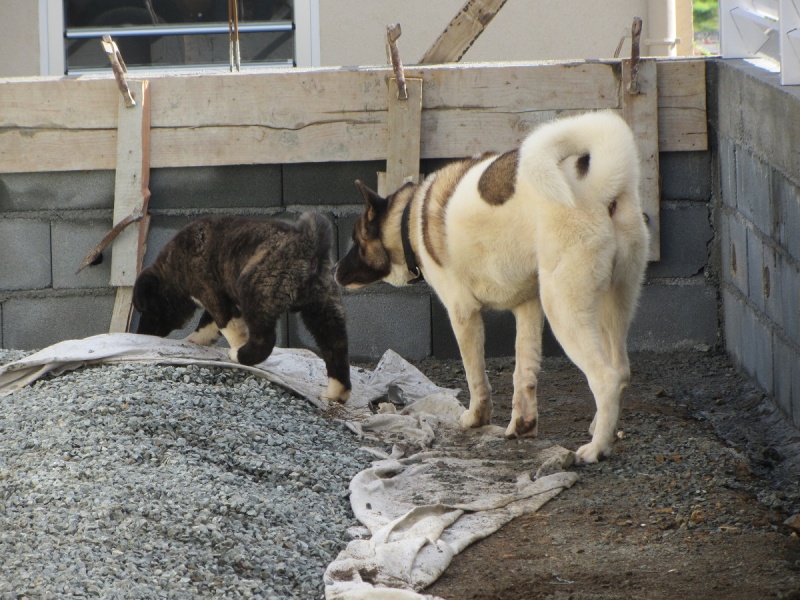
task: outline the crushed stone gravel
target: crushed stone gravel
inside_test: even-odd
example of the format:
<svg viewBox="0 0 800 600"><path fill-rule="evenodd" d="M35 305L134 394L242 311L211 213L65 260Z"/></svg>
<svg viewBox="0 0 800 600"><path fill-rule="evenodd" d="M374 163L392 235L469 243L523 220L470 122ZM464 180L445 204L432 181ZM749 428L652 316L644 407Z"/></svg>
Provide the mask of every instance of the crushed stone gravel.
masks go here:
<svg viewBox="0 0 800 600"><path fill-rule="evenodd" d="M343 424L325 416L307 402L257 377L232 369L144 364L94 365L31 385L0 400L0 595L16 597L73 596L190 598L194 597L323 598L323 571L347 543L346 531L357 523L349 506L348 483L371 459ZM0 349L0 364L21 358L29 353Z"/></svg>

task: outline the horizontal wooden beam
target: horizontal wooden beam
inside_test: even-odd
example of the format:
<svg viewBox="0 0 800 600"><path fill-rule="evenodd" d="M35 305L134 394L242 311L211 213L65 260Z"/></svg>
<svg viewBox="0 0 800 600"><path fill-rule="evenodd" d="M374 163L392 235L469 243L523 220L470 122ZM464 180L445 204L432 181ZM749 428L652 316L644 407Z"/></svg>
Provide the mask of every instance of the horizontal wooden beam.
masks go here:
<svg viewBox="0 0 800 600"><path fill-rule="evenodd" d="M151 168L372 160L385 158L388 141L387 84L393 72L388 68L268 70L238 74L167 75L149 74L151 101ZM516 146L535 125L561 114L606 108L621 111L620 61L577 61L573 62L458 64L405 68L406 76L423 81L421 152L422 158L455 158L489 150L502 150ZM0 173L112 169L116 168L117 87L112 75L87 77L0 79ZM700 60L658 61L659 149L664 152L707 149L704 63Z"/></svg>

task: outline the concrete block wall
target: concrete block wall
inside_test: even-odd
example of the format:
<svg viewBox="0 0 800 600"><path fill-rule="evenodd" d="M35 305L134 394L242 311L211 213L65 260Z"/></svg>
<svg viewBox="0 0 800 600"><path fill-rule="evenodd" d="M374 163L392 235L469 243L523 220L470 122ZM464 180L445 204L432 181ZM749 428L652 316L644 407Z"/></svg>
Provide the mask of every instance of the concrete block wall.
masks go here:
<svg viewBox="0 0 800 600"><path fill-rule="evenodd" d="M82 259L111 226L114 172L0 174L0 345L10 348L37 349L67 338L82 337L107 331L115 294L109 283L110 250L101 264L74 274ZM303 210L317 210L329 215L337 230L336 256L341 256L350 245L352 226L364 205L353 181L358 178L376 189L377 171L386 170L383 161L350 164L300 164L171 169L155 169L151 174L151 221L145 265L182 225L201 214L224 213L268 217L294 218ZM713 230L711 224L711 154L707 152L661 154L662 190L661 220L663 260L650 266L639 312L631 333L631 349L663 350L696 345L711 346L718 342L717 292L708 267ZM459 356L445 310L426 283L397 290L382 283L344 296L353 359L378 359L389 347L409 359ZM511 314L490 312L485 315L487 355L512 355L514 351L514 323ZM287 315L279 325L279 345L314 346L297 315ZM549 355L561 353L558 344L547 331L544 352ZM447 161L423 161L422 170L427 173ZM172 337L183 337L194 327L193 323Z"/></svg>
<svg viewBox="0 0 800 600"><path fill-rule="evenodd" d="M715 187L716 228L719 233L719 265L725 346L732 358L770 394L788 417L800 427L800 87L779 85L777 74L744 61L730 60L709 62L709 97L715 100L709 107L709 117L720 177Z"/></svg>

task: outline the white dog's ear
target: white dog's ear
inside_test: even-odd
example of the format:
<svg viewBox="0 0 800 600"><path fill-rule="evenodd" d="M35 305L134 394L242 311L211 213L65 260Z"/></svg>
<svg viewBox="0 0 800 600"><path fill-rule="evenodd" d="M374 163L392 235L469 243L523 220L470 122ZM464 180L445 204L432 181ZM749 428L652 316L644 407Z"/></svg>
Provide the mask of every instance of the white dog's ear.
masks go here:
<svg viewBox="0 0 800 600"><path fill-rule="evenodd" d="M366 205L367 221L373 221L386 207L387 201L376 192L364 184L359 180L354 180L361 193Z"/></svg>

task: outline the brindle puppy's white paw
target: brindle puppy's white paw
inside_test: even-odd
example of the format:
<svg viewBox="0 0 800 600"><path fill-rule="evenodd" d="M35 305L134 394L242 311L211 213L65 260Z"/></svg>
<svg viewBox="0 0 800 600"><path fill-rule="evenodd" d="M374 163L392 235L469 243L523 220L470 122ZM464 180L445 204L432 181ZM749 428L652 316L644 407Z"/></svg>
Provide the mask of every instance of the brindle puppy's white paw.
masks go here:
<svg viewBox="0 0 800 600"><path fill-rule="evenodd" d="M219 329L214 325L210 325L195 331L184 340L202 346L210 346L216 342L219 339L220 335Z"/></svg>
<svg viewBox="0 0 800 600"><path fill-rule="evenodd" d="M489 424L491 419L491 406L486 410L482 410L474 411L470 409L466 409L459 417L459 422L462 427L466 429L480 427Z"/></svg>
<svg viewBox="0 0 800 600"><path fill-rule="evenodd" d="M238 362L238 348L230 348L228 352L228 354L232 361L239 363Z"/></svg>
<svg viewBox="0 0 800 600"><path fill-rule="evenodd" d="M575 452L577 464L585 464L596 463L603 457L608 456L611 452L610 446L603 448L599 443L591 442L590 443L582 446Z"/></svg>
<svg viewBox="0 0 800 600"><path fill-rule="evenodd" d="M328 378L328 386L326 390L322 395L321 398L325 400L336 401L340 403L344 403L350 398L351 390L345 388L343 384L334 378Z"/></svg>

